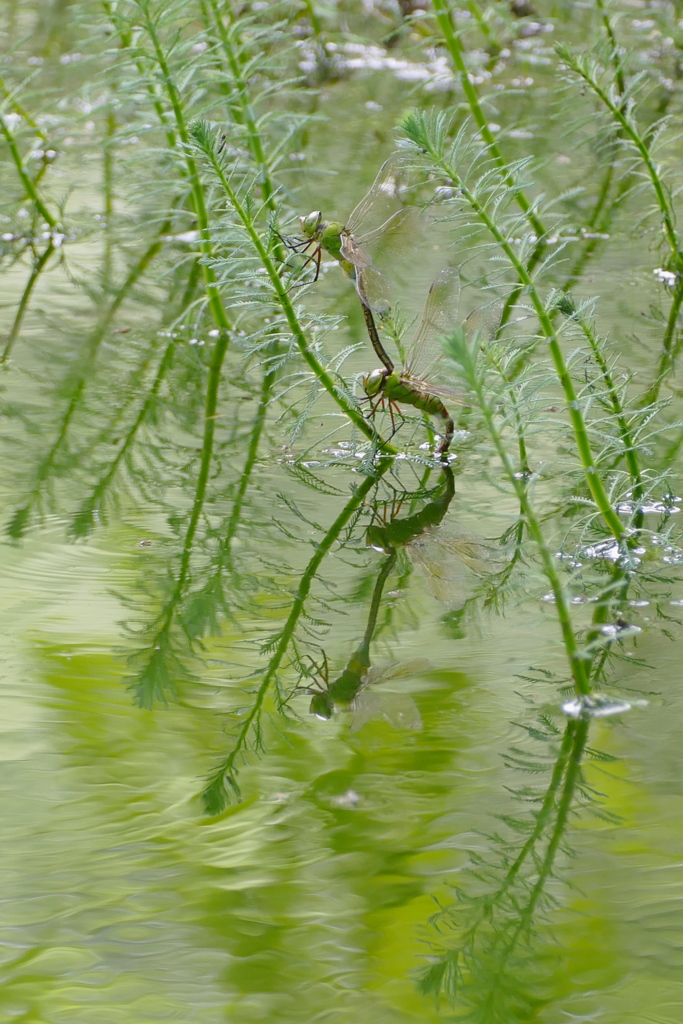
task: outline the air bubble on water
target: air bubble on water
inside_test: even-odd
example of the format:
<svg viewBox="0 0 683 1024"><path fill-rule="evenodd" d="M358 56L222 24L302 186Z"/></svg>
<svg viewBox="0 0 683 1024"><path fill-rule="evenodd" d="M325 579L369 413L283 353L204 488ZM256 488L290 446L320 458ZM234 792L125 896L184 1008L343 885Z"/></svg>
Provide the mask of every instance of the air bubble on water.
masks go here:
<svg viewBox="0 0 683 1024"><path fill-rule="evenodd" d="M335 806L344 809L350 809L355 808L358 804L362 802L362 796L352 789L348 789L345 793L340 794L330 797L330 803Z"/></svg>
<svg viewBox="0 0 683 1024"><path fill-rule="evenodd" d="M641 627L633 625L621 625L614 623L610 623L601 627L600 632L611 639L613 639L636 634L642 631Z"/></svg>
<svg viewBox="0 0 683 1024"><path fill-rule="evenodd" d="M570 699L561 705L561 710L567 717L575 719L584 718L599 718L624 713L631 710L635 706L647 706L647 701L638 699L629 701L600 694L584 695Z"/></svg>

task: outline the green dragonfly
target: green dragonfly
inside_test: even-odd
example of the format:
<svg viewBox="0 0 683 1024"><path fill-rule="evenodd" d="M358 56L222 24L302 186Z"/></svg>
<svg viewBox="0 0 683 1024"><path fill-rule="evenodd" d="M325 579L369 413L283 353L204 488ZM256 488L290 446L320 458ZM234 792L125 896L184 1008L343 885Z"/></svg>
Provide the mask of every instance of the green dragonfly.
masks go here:
<svg viewBox="0 0 683 1024"><path fill-rule="evenodd" d="M287 242L290 248L306 255L306 263L314 263L316 267L314 281L318 279L323 251L337 260L347 276L353 280L359 296L371 342L378 357L388 372L393 372L393 364L380 339L373 315L386 316L391 308L389 280L373 265L371 251L379 246L394 256L404 254L414 243L419 215L415 207L406 206L404 200L407 190L405 167L399 156L393 156L383 164L371 188L355 208L345 223L323 220L321 211L316 210L299 219L305 238L299 242ZM380 224L369 231L370 224Z"/></svg>
<svg viewBox="0 0 683 1024"><path fill-rule="evenodd" d="M454 433L454 422L444 402L445 398L463 405L463 399L438 384L436 378L441 355L439 344L441 337L458 324L458 311L460 287L458 271L449 269L440 273L431 285L422 318L411 343L403 353L403 367L399 372L385 364L384 368L374 370L362 379L366 396L374 403L370 415L374 415L378 407L388 406L394 435L396 428L394 412L403 418L398 403L412 406L423 412L443 419L444 431L435 453L442 456L447 452Z"/></svg>
<svg viewBox="0 0 683 1024"><path fill-rule="evenodd" d="M466 565L479 579L501 571L502 564L492 545L479 536L450 525L441 526L455 494L455 477L449 464L445 463L442 468L442 481L433 492L429 502L413 515L398 518L394 501L389 516L375 512L375 521L367 528L366 543L377 551L387 554L399 548L405 552L408 559L426 579L435 597L441 602L452 604L456 592L461 597L462 584L455 590L455 581L460 574L459 567Z"/></svg>
<svg viewBox="0 0 683 1024"><path fill-rule="evenodd" d="M440 525L455 494L454 476L450 466L443 466L443 479L431 494L431 499L417 512L399 519L398 512L403 502L394 500L391 521L384 523L374 507L373 517L379 520L368 526L365 543L386 555L375 583L363 639L351 656L341 674L331 681L325 654L321 665L314 665L318 683L306 691L312 694L310 714L327 720L340 711L350 711L352 716L351 730L357 729L371 717L382 717L398 728L419 728L421 721L417 706L408 695L395 694L385 695L374 688L385 681L418 675L430 670L432 664L422 658L403 663L394 662L376 667L371 666L370 647L376 628L384 586L397 561L399 549L411 546L427 533Z"/></svg>
<svg viewBox="0 0 683 1024"><path fill-rule="evenodd" d="M366 542L368 546L388 554L399 548L406 548L412 545L427 532L437 529L444 519L455 494L455 477L449 465L443 465L444 485L440 484L433 497L417 512L399 519L396 511L387 520L375 513L375 521L368 528L366 534Z"/></svg>
<svg viewBox="0 0 683 1024"><path fill-rule="evenodd" d="M331 681L325 654L321 665L314 665L318 682L306 691L312 694L310 714L327 721L342 710L352 712L351 730L355 731L371 718L382 717L395 727L405 729L419 729L422 723L417 705L408 694L379 695L373 688L379 684L392 679L407 678L429 671L433 666L426 659L417 659L404 663L391 663L375 667L370 665L370 645L376 626L383 588L397 558L397 552L393 549L384 561L376 582L365 632L362 641L352 654L340 675Z"/></svg>

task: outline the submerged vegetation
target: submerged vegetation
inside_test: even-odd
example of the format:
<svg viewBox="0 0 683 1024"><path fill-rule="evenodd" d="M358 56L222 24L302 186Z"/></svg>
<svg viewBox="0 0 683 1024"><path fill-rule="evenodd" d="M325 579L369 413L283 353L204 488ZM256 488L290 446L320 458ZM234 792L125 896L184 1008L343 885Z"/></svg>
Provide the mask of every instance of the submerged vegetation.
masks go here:
<svg viewBox="0 0 683 1024"><path fill-rule="evenodd" d="M673 2L340 3L107 0L49 7L9 1L4 14L6 52L0 84L3 200L0 252L4 282L1 375L7 546L22 547L55 522L70 544L106 537L131 563L131 584L116 595L126 614L117 641L117 664L138 708L193 707L212 720L203 758L202 808L209 816L236 815L258 788L257 765L286 735L293 750L316 730L358 728L373 717L412 734L423 724L414 694L390 692L392 678L443 689L463 643L497 635L507 615L525 623L524 657L502 682L523 737L509 742L490 802L495 820L457 860L458 883L433 893L439 907L421 934L427 966L409 969L425 999L410 1020L432 1010L487 1024L531 1020L556 998L551 930L565 910L576 821L619 824L597 777L614 755L600 746L605 722L647 712L659 686L641 686L667 647L651 637L680 642L681 571L679 367L682 343L683 259L678 223L683 5ZM456 792L453 730L439 764Z"/></svg>

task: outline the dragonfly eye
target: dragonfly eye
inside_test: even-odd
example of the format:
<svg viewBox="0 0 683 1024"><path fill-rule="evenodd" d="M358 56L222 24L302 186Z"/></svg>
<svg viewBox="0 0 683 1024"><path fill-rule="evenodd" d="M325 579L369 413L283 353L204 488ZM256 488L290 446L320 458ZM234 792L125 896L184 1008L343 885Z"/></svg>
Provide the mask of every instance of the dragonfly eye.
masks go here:
<svg viewBox="0 0 683 1024"><path fill-rule="evenodd" d="M328 693L318 693L313 696L309 709L310 714L314 715L319 718L325 720L329 720L332 716L334 712L334 704Z"/></svg>
<svg viewBox="0 0 683 1024"><path fill-rule="evenodd" d="M305 235L310 238L314 236L318 230L322 219L322 215L321 211L313 211L306 216L300 218L300 224Z"/></svg>
<svg viewBox="0 0 683 1024"><path fill-rule="evenodd" d="M368 397L374 397L380 392L385 376L385 371L379 369L375 369L370 374L363 378L363 387L365 392Z"/></svg>
<svg viewBox="0 0 683 1024"><path fill-rule="evenodd" d="M388 542L384 528L372 525L368 527L366 535L366 546L370 547L376 551L386 554L392 554L392 549Z"/></svg>

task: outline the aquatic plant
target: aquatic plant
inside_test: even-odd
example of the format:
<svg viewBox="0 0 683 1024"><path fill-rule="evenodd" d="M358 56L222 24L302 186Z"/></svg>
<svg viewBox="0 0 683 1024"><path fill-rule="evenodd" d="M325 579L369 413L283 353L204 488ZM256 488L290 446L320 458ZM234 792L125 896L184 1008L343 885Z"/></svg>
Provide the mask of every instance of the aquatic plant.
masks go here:
<svg viewBox="0 0 683 1024"><path fill-rule="evenodd" d="M575 819L612 813L596 782L594 765L610 763L598 726L638 709L646 695L628 689L645 629L668 640L680 637L673 596L683 562L676 522L683 426L677 409L683 279L677 212L680 166L676 125L680 38L673 5L652 5L653 38L625 19L620 3L587 5L504 3L220 3L216 0L110 0L71 5L68 25L37 11L30 35L17 4L7 15L8 58L0 85L3 196L0 260L8 288L0 350L10 504L4 533L18 552L54 522L70 543L107 539L127 565L125 581L114 584L127 619L118 635L120 677L144 711L174 702L204 714L210 741L201 736L202 807L215 821L258 786L258 763L285 735L293 746L321 735L308 713L312 696L341 744L345 707L394 670L439 675L407 654L426 622L458 661L457 642L523 610L549 642L540 654L530 634L526 667L500 684L520 694L518 720L525 740L505 751L506 808L463 863L457 888L438 893L439 910L423 933L432 959L418 981L423 993L449 999L458 1020L527 1020L543 999L533 955L563 902ZM420 186L399 198L420 210L426 228L405 266L390 251L391 309L364 304L336 264L309 260L316 228L348 213L395 151ZM463 402L447 406L451 453L436 460L427 403L405 402L406 421L394 435L361 393L379 343L397 366L431 281L458 278L463 298L443 328L444 372Z"/></svg>

